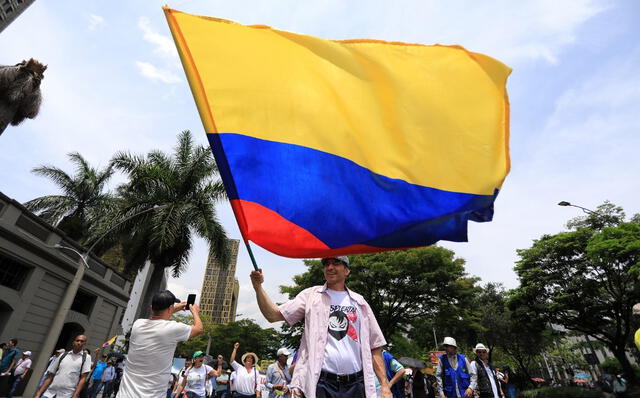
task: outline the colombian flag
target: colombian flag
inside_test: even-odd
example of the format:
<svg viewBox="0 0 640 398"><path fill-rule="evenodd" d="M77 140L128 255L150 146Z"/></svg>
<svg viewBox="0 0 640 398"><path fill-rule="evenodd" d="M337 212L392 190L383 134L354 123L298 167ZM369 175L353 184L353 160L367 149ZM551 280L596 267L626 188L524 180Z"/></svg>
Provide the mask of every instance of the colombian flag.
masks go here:
<svg viewBox="0 0 640 398"><path fill-rule="evenodd" d="M261 26L246 26L225 20L187 14L164 7L164 11L243 237L277 254L289 257L321 257L423 246L442 240L467 241L467 221L491 221L494 202L509 169L508 138L509 112L506 83L510 68L490 57L455 46L431 46L373 40L327 40Z"/></svg>

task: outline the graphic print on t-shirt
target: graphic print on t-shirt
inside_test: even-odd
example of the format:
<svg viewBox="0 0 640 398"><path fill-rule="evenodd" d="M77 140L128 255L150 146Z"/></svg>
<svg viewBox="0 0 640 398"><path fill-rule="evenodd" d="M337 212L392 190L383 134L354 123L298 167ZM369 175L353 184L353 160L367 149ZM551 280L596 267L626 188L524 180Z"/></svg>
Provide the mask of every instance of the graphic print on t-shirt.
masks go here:
<svg viewBox="0 0 640 398"><path fill-rule="evenodd" d="M356 342L358 342L358 338L356 330L353 325L357 320L357 309L353 306L330 305L330 313L328 325L328 332L330 336L339 341L343 339L346 335Z"/></svg>

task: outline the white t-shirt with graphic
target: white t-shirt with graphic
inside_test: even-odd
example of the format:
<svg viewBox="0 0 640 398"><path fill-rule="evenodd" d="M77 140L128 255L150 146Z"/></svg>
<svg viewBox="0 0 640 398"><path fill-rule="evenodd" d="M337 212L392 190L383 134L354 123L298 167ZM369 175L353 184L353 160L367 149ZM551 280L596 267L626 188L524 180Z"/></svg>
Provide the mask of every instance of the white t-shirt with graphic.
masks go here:
<svg viewBox="0 0 640 398"><path fill-rule="evenodd" d="M203 396L205 395L205 385L207 378L207 374L211 372L213 368L207 365L203 365L198 368L193 367L187 370L185 374L186 380L186 391L193 392L198 395Z"/></svg>
<svg viewBox="0 0 640 398"><path fill-rule="evenodd" d="M362 370L361 346L360 341L360 314L356 302L351 299L347 291L335 291L328 288L326 291L331 298L331 302L328 326L328 333L322 370L339 375L356 373Z"/></svg>

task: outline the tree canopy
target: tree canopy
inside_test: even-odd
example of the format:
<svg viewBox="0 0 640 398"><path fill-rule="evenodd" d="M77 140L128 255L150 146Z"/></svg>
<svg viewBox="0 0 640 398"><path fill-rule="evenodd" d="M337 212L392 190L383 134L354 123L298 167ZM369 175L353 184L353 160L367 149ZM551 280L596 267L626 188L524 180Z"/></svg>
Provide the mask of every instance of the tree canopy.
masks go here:
<svg viewBox="0 0 640 398"><path fill-rule="evenodd" d="M56 195L46 195L31 200L25 203L25 207L37 214L50 224L59 228L66 233L69 237L82 243L88 238L92 227L97 224L104 215L115 204L113 196L106 188L106 184L112 176L114 171L111 165L101 169L93 168L82 155L76 152L68 153L68 157L75 167L75 174L71 175L58 167L42 165L33 169L33 173L47 178L57 185L61 192Z"/></svg>
<svg viewBox="0 0 640 398"><path fill-rule="evenodd" d="M223 355L225 362L229 360L234 342L240 342L239 354L246 352L255 352L260 359L276 359L276 353L282 343L282 335L273 328L262 328L252 320L246 319L226 324L213 324L209 318L203 315L202 320L206 331L200 336L178 344L176 351L176 356L183 357L191 357L196 350L205 352L209 341L209 336L211 337L210 354L215 358L219 354ZM175 314L172 319L183 323L192 324L193 320L192 315L181 315Z"/></svg>
<svg viewBox="0 0 640 398"><path fill-rule="evenodd" d="M625 353L632 331L631 326L632 306L640 300L640 284L636 273L640 263L640 224L633 222L624 222L624 211L610 203L605 203L586 217L573 220L567 224L572 230L552 235L545 235L539 239L528 249L518 250L519 260L515 268L521 283L511 302L528 306L530 316L561 325L567 329L589 335L609 348L620 362L628 378L632 381L635 377Z"/></svg>

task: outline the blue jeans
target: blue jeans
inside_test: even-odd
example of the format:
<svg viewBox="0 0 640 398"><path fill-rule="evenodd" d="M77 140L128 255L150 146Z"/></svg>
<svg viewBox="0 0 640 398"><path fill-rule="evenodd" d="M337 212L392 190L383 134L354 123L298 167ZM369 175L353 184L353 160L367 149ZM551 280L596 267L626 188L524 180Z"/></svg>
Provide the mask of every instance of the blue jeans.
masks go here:
<svg viewBox="0 0 640 398"><path fill-rule="evenodd" d="M18 386L22 380L23 379L19 376L15 376L11 375L9 379L9 390L7 394L7 398L12 398Z"/></svg>
<svg viewBox="0 0 640 398"><path fill-rule="evenodd" d="M110 395L110 390L111 390L110 386L111 382L107 381L108 382L96 381L93 390L91 397L92 398L96 398L101 389L104 387L103 396L104 397L106 397Z"/></svg>

